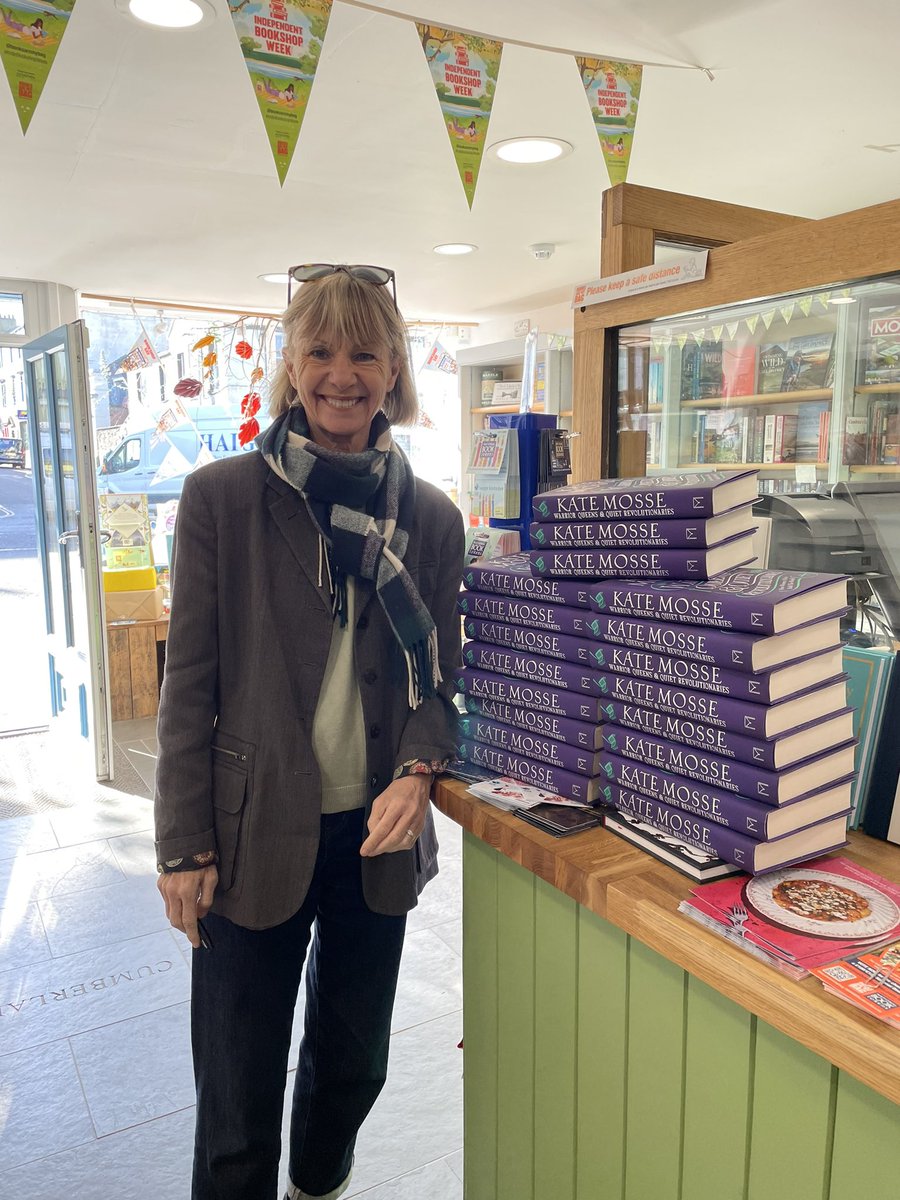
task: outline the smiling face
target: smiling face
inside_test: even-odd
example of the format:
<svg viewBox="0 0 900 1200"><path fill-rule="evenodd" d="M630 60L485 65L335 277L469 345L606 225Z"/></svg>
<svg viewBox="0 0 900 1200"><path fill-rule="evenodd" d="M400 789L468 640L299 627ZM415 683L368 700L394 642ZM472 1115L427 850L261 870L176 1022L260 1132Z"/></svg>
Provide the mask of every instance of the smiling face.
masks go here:
<svg viewBox="0 0 900 1200"><path fill-rule="evenodd" d="M283 352L289 378L306 413L312 440L330 449L350 453L358 453L367 447L371 422L396 382L399 368L386 348L376 344L331 343L322 339L301 342Z"/></svg>

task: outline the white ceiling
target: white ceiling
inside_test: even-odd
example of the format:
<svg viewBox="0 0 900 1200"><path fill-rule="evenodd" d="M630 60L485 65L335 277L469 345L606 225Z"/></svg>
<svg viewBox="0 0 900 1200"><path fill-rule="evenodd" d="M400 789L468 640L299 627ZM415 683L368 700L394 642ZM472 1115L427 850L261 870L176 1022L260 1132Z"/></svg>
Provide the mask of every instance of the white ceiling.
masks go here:
<svg viewBox="0 0 900 1200"><path fill-rule="evenodd" d="M286 184L280 187L225 0L211 0L218 17L194 32L158 32L117 11L114 0L80 0L27 136L23 139L7 87L0 77L0 276L53 280L85 291L256 308L280 307L282 290L257 280L257 274L307 260L385 263L396 268L401 306L409 317L481 320L567 300L575 282L597 276L602 192L609 183L576 67L568 55L507 44L504 51L488 141L535 133L571 141L576 152L556 164L525 168L485 159L472 212L468 210L415 28L410 22L336 0L311 101ZM866 144L900 143L900 2L894 0L689 0L393 0L394 10L437 23L553 47L669 65L646 67L628 182L819 217L900 196L900 154L866 149ZM481 251L463 260L432 254L434 243L474 241ZM534 242L555 242L558 252L547 262L535 261L527 248ZM712 68L714 83L698 69L676 69L685 64Z"/></svg>

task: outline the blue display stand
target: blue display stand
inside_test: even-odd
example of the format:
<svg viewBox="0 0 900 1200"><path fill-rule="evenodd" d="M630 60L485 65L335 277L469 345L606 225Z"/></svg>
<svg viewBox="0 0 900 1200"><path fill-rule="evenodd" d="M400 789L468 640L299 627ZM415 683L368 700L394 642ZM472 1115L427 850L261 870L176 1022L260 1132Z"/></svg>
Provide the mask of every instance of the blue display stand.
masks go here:
<svg viewBox="0 0 900 1200"><path fill-rule="evenodd" d="M540 432L544 429L556 429L557 417L551 414L524 413L520 414L498 414L489 416L489 427L495 429L506 428L517 431L521 497L519 519L508 519L490 518L489 525L495 528L519 530L522 549L530 549L530 523L532 519L532 501L537 489L540 448Z"/></svg>

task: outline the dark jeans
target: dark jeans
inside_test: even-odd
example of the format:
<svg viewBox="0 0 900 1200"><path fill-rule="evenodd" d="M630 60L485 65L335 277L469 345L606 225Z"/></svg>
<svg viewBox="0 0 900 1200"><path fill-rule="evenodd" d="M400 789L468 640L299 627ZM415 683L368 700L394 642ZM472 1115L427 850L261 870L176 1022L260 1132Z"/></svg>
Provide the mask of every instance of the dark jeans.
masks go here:
<svg viewBox="0 0 900 1200"><path fill-rule="evenodd" d="M300 910L284 924L260 931L247 930L211 913L205 921L213 947L192 952L192 1034L197 1110L192 1200L269 1200L277 1195L283 1101L294 1008L311 929L315 925L307 966L305 1026L296 1074L291 1119L289 1176L294 1185L309 1196L324 1196L340 1185L349 1173L357 1132L378 1096L386 1076L391 1018L406 919L373 914L363 902L359 850L363 837L363 811L322 815L320 845L310 890Z"/></svg>

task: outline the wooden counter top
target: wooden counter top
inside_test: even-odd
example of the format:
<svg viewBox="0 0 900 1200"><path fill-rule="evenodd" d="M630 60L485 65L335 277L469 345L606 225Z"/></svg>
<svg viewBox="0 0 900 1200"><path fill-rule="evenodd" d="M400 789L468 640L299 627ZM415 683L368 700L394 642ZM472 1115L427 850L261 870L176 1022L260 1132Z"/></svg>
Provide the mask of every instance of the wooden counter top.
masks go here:
<svg viewBox="0 0 900 1200"><path fill-rule="evenodd" d="M679 902L690 895L692 881L605 830L589 831L567 839L555 839L519 819L467 794L467 784L447 779L436 784L434 800L438 808L470 833L698 978L722 994L894 1102L900 1104L900 1033L827 993L818 979L793 980L677 912ZM900 885L900 848L852 832L849 847L841 853Z"/></svg>

